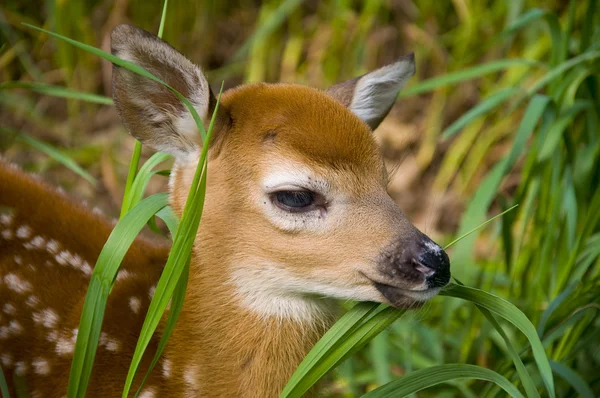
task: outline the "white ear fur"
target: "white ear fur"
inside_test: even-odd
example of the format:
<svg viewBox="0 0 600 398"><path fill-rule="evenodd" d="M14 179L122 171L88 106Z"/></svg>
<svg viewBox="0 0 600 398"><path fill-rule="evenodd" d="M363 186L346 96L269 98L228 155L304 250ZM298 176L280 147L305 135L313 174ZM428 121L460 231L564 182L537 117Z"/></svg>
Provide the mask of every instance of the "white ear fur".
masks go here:
<svg viewBox="0 0 600 398"><path fill-rule="evenodd" d="M334 98L346 106L358 117L367 123L374 130L387 114L393 105L401 88L405 83L415 72L414 56L412 53L399 59L393 63L368 73L358 78L331 87L328 91Z"/></svg>
<svg viewBox="0 0 600 398"><path fill-rule="evenodd" d="M169 153L179 159L184 159L197 148L198 134L197 127L188 109L172 92L162 85L115 65L113 69L113 96L122 121L133 136L157 150ZM129 25L118 25L111 34L112 53L118 57L139 65L174 88L190 101L200 116L204 121L208 113L212 95L207 81L199 67L194 64L168 44L150 33Z"/></svg>

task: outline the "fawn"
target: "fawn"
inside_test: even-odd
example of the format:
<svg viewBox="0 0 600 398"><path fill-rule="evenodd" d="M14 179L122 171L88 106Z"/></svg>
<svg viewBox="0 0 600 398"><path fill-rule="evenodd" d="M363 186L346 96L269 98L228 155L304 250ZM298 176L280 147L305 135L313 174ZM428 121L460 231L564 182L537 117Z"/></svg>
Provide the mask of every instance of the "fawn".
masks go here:
<svg viewBox="0 0 600 398"><path fill-rule="evenodd" d="M403 83L415 73L413 55L324 91L292 84L255 84L238 87L223 93L209 150L208 181L204 213L194 246L187 295L178 324L155 371L142 391L141 398L218 396L276 397L302 359L335 319L334 299L383 302L404 308L419 307L449 282L450 273L447 253L409 222L386 192L388 176L372 132L390 110ZM112 228L111 223L41 182L0 161L0 363L10 384L14 376L22 376L32 397L65 397L81 308L93 265ZM196 126L186 107L166 88L114 65L113 72L113 95L120 117L131 134L146 145L175 157L170 183L170 205L181 215L199 156L200 145ZM138 238L125 258L108 303L88 397L120 396L129 364L150 298L169 251L164 244ZM205 122L217 103L201 70L168 44L153 35L130 25L119 25L112 33L112 53L145 68L187 97ZM160 336L155 337L140 371L144 373Z"/></svg>

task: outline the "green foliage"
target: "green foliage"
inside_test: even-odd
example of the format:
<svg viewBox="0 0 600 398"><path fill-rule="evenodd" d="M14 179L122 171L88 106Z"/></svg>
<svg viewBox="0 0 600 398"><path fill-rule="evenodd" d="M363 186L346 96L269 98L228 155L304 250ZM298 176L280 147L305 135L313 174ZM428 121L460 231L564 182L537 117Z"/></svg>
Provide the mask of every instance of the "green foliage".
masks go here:
<svg viewBox="0 0 600 398"><path fill-rule="evenodd" d="M572 1L566 6L546 1L539 10L535 1L499 2L442 2L425 0L400 11L388 2L323 1L311 6L299 1L268 0L255 9L256 25L219 69L208 71L208 76L249 81L296 81L323 86L357 75L399 54L370 34L379 24L393 27L387 33L398 42L402 30L414 45L421 75L434 77L410 84L400 95L404 105L431 95L432 111L426 112L422 122L428 128L418 154L423 169L431 166L441 138L446 146L434 184L436 190L458 192L467 203L450 250L453 275L471 287L453 283L422 312L415 315L374 303L358 303L340 318L307 355L280 396L299 397L329 373L327 388L332 395L407 396L420 390L420 396L497 396L504 392L512 396L599 396L600 392L598 345L600 338L600 97L600 16L596 0ZM166 222L173 236L173 249L151 303L123 391L124 398L133 386L140 359L168 304L172 301L159 347L145 381L158 359L181 311L189 269L189 254L201 217L206 181L206 144L181 221L175 219L163 193L143 198L149 181L160 172L154 169L169 157L157 153L139 167L143 147L136 141L131 157L119 222L105 245L94 270L82 314L69 385L69 397L83 396L88 383L107 297L126 249L145 224L153 225L154 214ZM65 99L71 121L95 106L113 104L109 97L95 94L99 56L163 84L146 71L89 45L96 44L88 15L100 2L48 2L48 22L33 14L19 19L10 2L0 8L0 32L7 41L0 50L0 93L0 101L10 114L26 119L30 128L47 127L46 118L22 90ZM205 54L219 53L216 25L242 6L236 2L183 4L174 0L168 5L132 0L130 7L132 21L150 31L160 21L159 33L176 45L197 47ZM2 127L1 133L17 145L29 145L90 182L97 180L67 153L28 134L26 129ZM45 78L19 38L31 34L20 22L60 40L39 36L31 47L34 59L48 42L58 47L51 59L64 75L63 86ZM210 137L188 101L176 93L193 115L206 143ZM207 38L200 43L185 43L183 32ZM479 230L491 212L504 216ZM466 102L468 90L477 92L478 101ZM343 372L334 369L351 357ZM431 37L431 23L442 32ZM59 34L31 26L43 24ZM0 370L0 390L7 386Z"/></svg>

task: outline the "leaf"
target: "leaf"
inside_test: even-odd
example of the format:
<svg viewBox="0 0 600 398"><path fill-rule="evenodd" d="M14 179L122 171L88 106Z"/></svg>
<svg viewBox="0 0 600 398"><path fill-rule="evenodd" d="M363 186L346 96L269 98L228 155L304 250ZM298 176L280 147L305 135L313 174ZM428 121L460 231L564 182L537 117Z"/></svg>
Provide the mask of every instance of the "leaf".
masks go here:
<svg viewBox="0 0 600 398"><path fill-rule="evenodd" d="M64 98L79 100L91 103L94 103L104 105L113 105L112 99L108 97L90 93L80 92L63 87L50 85L49 84L34 82L9 82L0 84L0 90L15 88L24 88L41 94Z"/></svg>
<svg viewBox="0 0 600 398"><path fill-rule="evenodd" d="M63 165L89 182L94 185L97 183L96 179L79 165L71 158L50 145L42 141L21 132L3 127L0 127L0 131L13 135L17 141L24 143L38 150Z"/></svg>
<svg viewBox="0 0 600 398"><path fill-rule="evenodd" d="M548 359L536 330L524 313L515 306L507 301L491 294L478 289L454 284L452 284L439 293L441 295L455 297L470 301L489 310L503 318L518 328L528 339L532 349L533 355L547 390L550 397L555 397L554 381Z"/></svg>
<svg viewBox="0 0 600 398"><path fill-rule="evenodd" d="M447 86L473 79L493 73L501 71L511 67L520 66L543 66L543 64L534 60L522 59L502 59L464 69L426 80L412 86L406 88L400 91L398 98L403 98L433 91L441 87Z"/></svg>
<svg viewBox="0 0 600 398"><path fill-rule="evenodd" d="M463 364L448 364L446 365L434 366L416 371L399 378L364 395L363 398L373 398L404 397L435 385L453 380L465 378L485 380L493 382L502 388L512 397L521 398L523 397L519 390L514 386L503 376L491 370L479 366Z"/></svg>
<svg viewBox="0 0 600 398"><path fill-rule="evenodd" d="M596 396L590 388L582 377L577 373L568 367L561 363L552 361L551 360L550 364L554 372L567 382L573 387L580 397L585 398L595 398Z"/></svg>
<svg viewBox="0 0 600 398"><path fill-rule="evenodd" d="M127 251L140 231L153 215L168 204L168 196L165 192L151 196L143 200L122 218L113 229L98 258L91 277L84 303L80 321L73 359L71 365L67 396L72 398L85 396L85 392L90 379L108 296L113 284L120 265Z"/></svg>
<svg viewBox="0 0 600 398"><path fill-rule="evenodd" d="M442 138L446 139L450 138L475 119L489 112L502 103L506 101L513 95L520 91L520 88L508 87L500 90L494 93L464 114L447 128L442 134Z"/></svg>

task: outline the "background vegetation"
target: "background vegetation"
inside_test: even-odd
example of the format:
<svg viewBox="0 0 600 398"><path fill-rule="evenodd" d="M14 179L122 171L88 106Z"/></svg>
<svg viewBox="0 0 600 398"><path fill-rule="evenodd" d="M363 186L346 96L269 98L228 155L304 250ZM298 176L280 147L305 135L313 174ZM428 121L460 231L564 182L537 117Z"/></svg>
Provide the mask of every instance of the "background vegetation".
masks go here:
<svg viewBox="0 0 600 398"><path fill-rule="evenodd" d="M205 69L217 92L222 79L226 88L252 81L288 81L324 87L370 70L412 50L416 53L417 74L376 134L391 169L396 169L389 190L411 219L422 229L442 243L464 234L491 216L518 203L519 207L449 249L455 277L463 283L506 298L524 312L535 326L554 375L556 396L600 396L600 279L600 130L599 126L600 14L596 1L390 1L197 1L171 0L165 21L163 37ZM76 92L110 95L110 65L95 55L21 25L26 22L107 50L108 36L113 26L127 21L154 33L161 22L162 4L135 0L93 1L28 1L6 0L0 7L0 150L12 160L100 206L108 214L118 215L134 145L119 123L114 109L104 97L88 96L88 101L60 98ZM530 396L535 396L517 364L521 360L535 390L550 396L526 337L510 325L464 301L442 296L418 312L393 315L400 318L333 373L325 386L330 396L360 395L407 373L449 363L474 364L496 370ZM457 379L419 392L420 396L491 396L502 393L494 384L468 379ZM148 187L149 194L165 190L165 179L156 175ZM30 83L40 82L69 89L65 92Z"/></svg>

